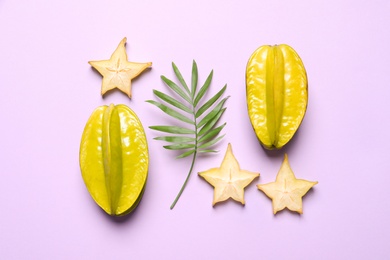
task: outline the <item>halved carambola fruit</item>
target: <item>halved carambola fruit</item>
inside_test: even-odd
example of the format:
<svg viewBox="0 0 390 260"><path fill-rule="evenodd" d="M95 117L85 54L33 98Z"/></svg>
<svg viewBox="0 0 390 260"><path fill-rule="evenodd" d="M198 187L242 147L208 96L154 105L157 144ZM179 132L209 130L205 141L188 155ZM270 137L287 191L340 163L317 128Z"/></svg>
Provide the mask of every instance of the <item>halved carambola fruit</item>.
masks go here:
<svg viewBox="0 0 390 260"><path fill-rule="evenodd" d="M296 52L288 45L283 44L271 46L267 45L259 47L251 56L248 62L246 70L246 85L248 113L253 127L258 138L265 149L277 149L281 148L290 141L299 127L304 117L306 111L308 99L308 84L306 72L302 61Z"/></svg>
<svg viewBox="0 0 390 260"><path fill-rule="evenodd" d="M82 137L80 148L80 166L83 179L90 194L95 201L107 214L115 216L125 215L133 210L137 206L141 199L144 191L148 173L148 167L149 161L147 141L143 126L134 112L128 107L124 105L112 105L99 107L92 113L85 127Z"/></svg>

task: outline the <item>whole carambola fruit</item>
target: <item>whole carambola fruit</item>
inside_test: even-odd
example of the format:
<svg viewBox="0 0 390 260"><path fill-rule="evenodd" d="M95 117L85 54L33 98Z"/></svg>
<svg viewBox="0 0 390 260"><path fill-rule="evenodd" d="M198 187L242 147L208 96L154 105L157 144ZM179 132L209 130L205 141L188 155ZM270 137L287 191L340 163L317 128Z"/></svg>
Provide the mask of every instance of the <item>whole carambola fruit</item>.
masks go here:
<svg viewBox="0 0 390 260"><path fill-rule="evenodd" d="M248 62L246 70L246 88L248 112L252 125L258 138L265 149L279 149L289 142L299 127L304 117L306 111L308 99L308 84L306 72L302 61L296 52L288 45L282 44L271 46L267 45L259 47L251 56Z"/></svg>
<svg viewBox="0 0 390 260"><path fill-rule="evenodd" d="M111 104L110 106L99 106L91 115L85 127L82 137L80 148L80 164L82 176L86 186L90 194L95 201L107 214L115 216L125 215L133 210L137 206L141 199L144 191L148 173L149 156L146 136L142 125L135 113L128 107L124 105L115 105Z"/></svg>

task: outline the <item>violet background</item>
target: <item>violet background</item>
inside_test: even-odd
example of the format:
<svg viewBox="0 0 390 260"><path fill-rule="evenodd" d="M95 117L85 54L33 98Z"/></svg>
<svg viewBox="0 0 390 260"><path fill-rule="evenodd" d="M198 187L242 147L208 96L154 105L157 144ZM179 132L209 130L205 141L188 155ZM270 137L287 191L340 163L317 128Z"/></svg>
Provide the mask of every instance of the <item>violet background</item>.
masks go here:
<svg viewBox="0 0 390 260"><path fill-rule="evenodd" d="M126 0L98 1L0 0L0 135L2 139L0 147L0 259L388 259L390 255L390 174L389 167L390 89L389 85L390 65L390 2L385 0L269 1L175 1L138 1ZM128 105L138 114L145 128L150 150L150 171L144 198L136 211L124 219L113 219L105 215L89 196L81 177L78 161L79 143L84 126L92 111L98 106L111 103ZM198 62L201 83L214 68L214 77L209 96L227 83L228 108L222 120L228 123L224 131L226 137L215 147L221 152L198 160L186 190L174 210L168 209L187 175L191 158L175 160L176 153L162 148L163 142L153 140L158 134L147 126L168 123L170 118L144 100L153 99L152 89L167 91L159 76L173 77L172 60L189 80L193 58ZM309 81L309 104L305 119L292 142L280 151L268 153L261 148L253 131L246 111L245 80L246 63L253 51L261 45L287 43L299 53L307 70ZM229 141L242 169L261 172L261 176L245 189L245 206L230 200L212 207L213 188L195 173L220 165ZM114 91L102 98L100 94L101 78L88 64L89 60L108 59L124 36L128 38L127 49L129 60L136 62L153 61L153 68L133 81L133 100L118 91ZM291 166L297 177L320 182L303 198L304 214L300 215L285 210L274 216L270 200L256 188L256 183L267 183L274 180L282 161L284 153L288 153Z"/></svg>

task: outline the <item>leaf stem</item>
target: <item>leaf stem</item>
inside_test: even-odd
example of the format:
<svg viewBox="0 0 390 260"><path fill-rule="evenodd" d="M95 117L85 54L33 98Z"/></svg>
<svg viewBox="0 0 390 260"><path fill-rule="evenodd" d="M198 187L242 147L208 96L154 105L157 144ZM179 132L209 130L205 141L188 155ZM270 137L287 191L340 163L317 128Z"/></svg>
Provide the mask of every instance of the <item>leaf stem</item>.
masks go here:
<svg viewBox="0 0 390 260"><path fill-rule="evenodd" d="M196 157L197 151L195 151L193 157L191 166L189 172L185 181L182 187L179 192L174 201L170 207L171 211L174 208L181 195L182 194L187 183L189 179L192 172Z"/></svg>
<svg viewBox="0 0 390 260"><path fill-rule="evenodd" d="M179 192L174 201L170 207L171 211L174 208L177 202L181 196L191 175L196 158L198 149L198 130L196 116L196 107L194 104L194 96L196 95L192 95L191 99L191 103L194 121L195 133L195 148L194 146L195 151L193 155L192 162L187 176L184 183L183 183L182 187Z"/></svg>

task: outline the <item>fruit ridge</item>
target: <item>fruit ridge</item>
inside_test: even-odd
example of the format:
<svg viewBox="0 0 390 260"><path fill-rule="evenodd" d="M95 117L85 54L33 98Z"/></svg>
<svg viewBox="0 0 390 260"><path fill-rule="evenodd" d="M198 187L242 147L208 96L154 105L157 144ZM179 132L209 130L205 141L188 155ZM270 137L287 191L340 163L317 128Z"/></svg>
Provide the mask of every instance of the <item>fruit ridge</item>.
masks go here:
<svg viewBox="0 0 390 260"><path fill-rule="evenodd" d="M128 107L124 105L115 105L111 104L110 106L102 106L97 108L90 117L85 127L80 146L80 166L83 179L90 194L95 201L107 214L117 216L126 214L133 210L137 205L142 197L147 178L149 161L147 141L143 127L140 121L134 112Z"/></svg>
<svg viewBox="0 0 390 260"><path fill-rule="evenodd" d="M258 138L265 149L277 149L281 148L290 141L299 127L304 117L306 111L308 99L308 82L305 68L301 59L294 49L285 44L271 46L267 45L261 46L252 54L248 62L246 70L246 88L248 112L252 125Z"/></svg>

